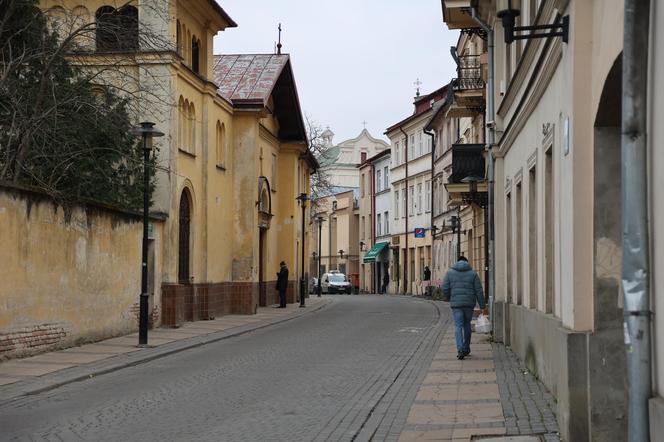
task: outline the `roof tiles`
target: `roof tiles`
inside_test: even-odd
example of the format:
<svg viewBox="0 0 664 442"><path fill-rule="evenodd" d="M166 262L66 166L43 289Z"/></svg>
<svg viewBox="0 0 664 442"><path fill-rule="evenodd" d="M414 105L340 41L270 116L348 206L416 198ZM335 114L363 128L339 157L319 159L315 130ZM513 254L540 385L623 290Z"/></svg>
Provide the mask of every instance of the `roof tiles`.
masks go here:
<svg viewBox="0 0 664 442"><path fill-rule="evenodd" d="M248 102L261 102L265 105L282 71L288 62L290 56L278 54L255 54L251 55L215 55L214 79L219 87L218 91L221 96L233 102L243 101Z"/></svg>

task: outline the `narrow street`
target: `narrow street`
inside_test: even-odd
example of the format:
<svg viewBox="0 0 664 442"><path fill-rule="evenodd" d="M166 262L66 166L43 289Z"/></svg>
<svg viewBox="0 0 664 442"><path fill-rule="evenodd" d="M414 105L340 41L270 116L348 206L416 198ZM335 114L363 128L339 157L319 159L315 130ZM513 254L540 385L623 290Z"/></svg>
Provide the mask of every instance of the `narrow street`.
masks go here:
<svg viewBox="0 0 664 442"><path fill-rule="evenodd" d="M0 440L33 440L158 441L162 440L231 441L284 441L349 440L369 438L378 432L398 436L448 320L447 308L440 312L435 304L415 299L380 296L339 296L318 312L243 335L203 346L43 393L22 398L0 407Z"/></svg>

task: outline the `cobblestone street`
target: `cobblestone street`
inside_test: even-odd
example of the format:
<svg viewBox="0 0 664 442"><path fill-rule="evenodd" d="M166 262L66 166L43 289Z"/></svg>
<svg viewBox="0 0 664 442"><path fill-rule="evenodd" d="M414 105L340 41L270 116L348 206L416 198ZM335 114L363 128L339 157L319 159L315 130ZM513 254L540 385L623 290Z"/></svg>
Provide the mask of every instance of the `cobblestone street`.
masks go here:
<svg viewBox="0 0 664 442"><path fill-rule="evenodd" d="M137 358L128 368L110 369L116 358L127 358L127 354L69 368L0 387L0 441L37 440L94 441L156 441L160 440L235 441L469 440L474 435L540 435L548 441L558 440L552 396L531 376L523 373L515 357L504 347L488 343L485 335L475 335L471 356L463 361L456 360L448 304L407 297L338 295L311 302L308 311L291 306L287 311L265 310L254 317L227 317L237 326L251 326L240 334L142 362ZM84 370L94 366L101 373L79 382L62 382L66 373ZM49 369L46 356L24 364L38 371ZM274 311L283 321L266 327L265 321ZM43 391L25 395L36 384ZM218 340L219 331L205 335ZM166 350L165 343L151 351ZM205 322L211 328L220 320ZM93 350L106 345L99 342Z"/></svg>

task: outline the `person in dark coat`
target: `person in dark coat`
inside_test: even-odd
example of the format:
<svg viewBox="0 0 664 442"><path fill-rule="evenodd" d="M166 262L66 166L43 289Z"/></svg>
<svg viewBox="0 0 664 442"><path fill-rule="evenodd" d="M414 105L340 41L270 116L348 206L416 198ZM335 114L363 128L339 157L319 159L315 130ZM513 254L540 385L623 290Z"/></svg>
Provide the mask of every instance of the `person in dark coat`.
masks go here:
<svg viewBox="0 0 664 442"><path fill-rule="evenodd" d="M387 293L387 288L389 284L389 274L387 270L386 269L383 275L382 288L382 293L385 294Z"/></svg>
<svg viewBox="0 0 664 442"><path fill-rule="evenodd" d="M457 351L458 351L457 358L461 360L470 353L471 331L471 322L475 305L478 303L481 309L485 310L485 301L480 279L478 275L472 268L464 256L460 256L458 261L447 272L443 280L441 288L444 294L449 297L455 325L455 336Z"/></svg>
<svg viewBox="0 0 664 442"><path fill-rule="evenodd" d="M288 269L285 262L283 260L280 264L280 270L277 274L277 278L276 289L278 290L280 303L279 308L286 308L286 293L288 285Z"/></svg>

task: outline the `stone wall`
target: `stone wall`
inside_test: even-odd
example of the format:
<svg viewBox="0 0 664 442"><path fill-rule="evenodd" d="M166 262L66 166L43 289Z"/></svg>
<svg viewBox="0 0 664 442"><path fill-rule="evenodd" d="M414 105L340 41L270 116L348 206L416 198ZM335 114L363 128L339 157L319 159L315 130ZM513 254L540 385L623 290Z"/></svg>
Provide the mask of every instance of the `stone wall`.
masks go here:
<svg viewBox="0 0 664 442"><path fill-rule="evenodd" d="M11 358L129 333L137 329L138 301L140 292L142 223L137 215L95 205L62 205L47 196L31 190L3 184L0 188L0 280L0 359ZM160 288L161 284L157 280L161 263L150 260L152 287ZM158 293L150 299L153 310L152 322L158 324L159 298ZM155 222L155 244L160 241L161 223Z"/></svg>

